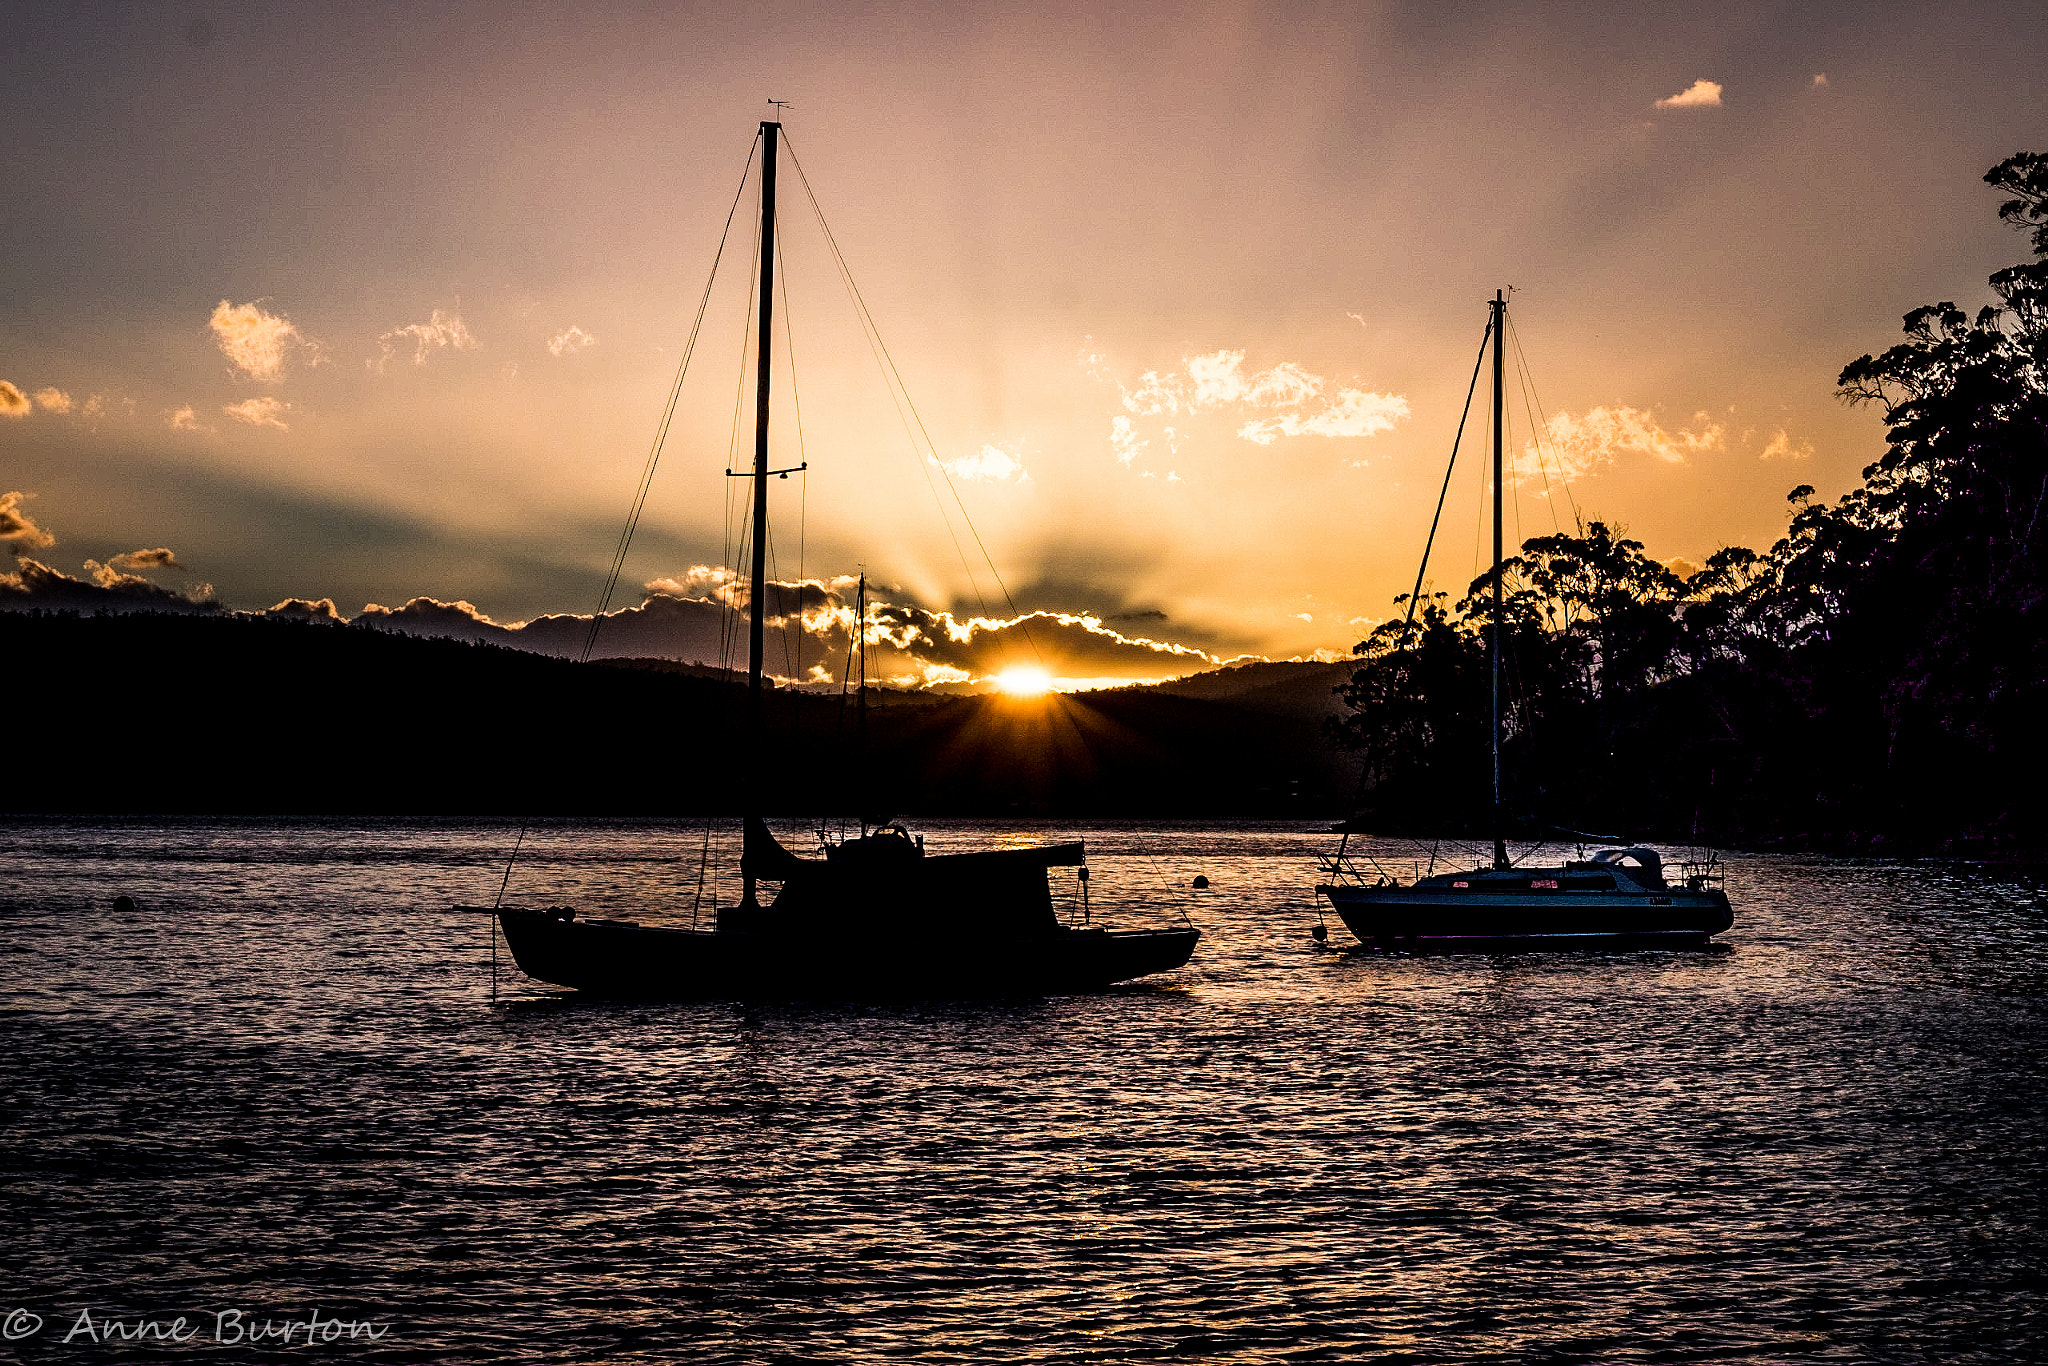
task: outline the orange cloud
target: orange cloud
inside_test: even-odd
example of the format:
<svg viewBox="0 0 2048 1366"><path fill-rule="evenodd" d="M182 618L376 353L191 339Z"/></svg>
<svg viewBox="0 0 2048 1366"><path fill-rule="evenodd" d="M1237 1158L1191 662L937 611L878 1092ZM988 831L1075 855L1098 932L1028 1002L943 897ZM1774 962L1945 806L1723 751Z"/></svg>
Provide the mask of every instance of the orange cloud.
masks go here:
<svg viewBox="0 0 2048 1366"><path fill-rule="evenodd" d="M551 354L558 357L576 352L595 344L597 339L579 326L573 325L554 337L546 345Z"/></svg>
<svg viewBox="0 0 2048 1366"><path fill-rule="evenodd" d="M1785 459L1790 460L1802 460L1810 458L1815 452L1810 442L1801 442L1795 445L1785 430L1779 429L1759 453L1759 460Z"/></svg>
<svg viewBox="0 0 2048 1366"><path fill-rule="evenodd" d="M47 547L55 544L55 537L37 525L20 505L35 495L17 490L0 494L0 542L7 542L10 551L18 554L22 549Z"/></svg>
<svg viewBox="0 0 2048 1366"><path fill-rule="evenodd" d="M1676 95L1656 100L1655 107L1661 109L1675 109L1721 107L1723 86L1719 83L1700 79Z"/></svg>
<svg viewBox="0 0 2048 1366"><path fill-rule="evenodd" d="M1093 376L1117 384L1125 412L1141 418L1212 412L1224 408L1265 410L1273 415L1248 419L1236 428L1236 436L1266 446L1281 436L1366 437L1391 428L1411 415L1406 397L1343 387L1330 396L1325 379L1293 361L1282 361L1268 369L1249 373L1244 368L1245 351L1228 348L1185 358L1180 372L1146 371L1133 389L1106 372L1100 355L1088 354L1082 360ZM1120 462L1130 464L1146 444L1129 416L1113 417L1111 445ZM1169 426L1163 433L1176 454L1185 432Z"/></svg>
<svg viewBox="0 0 2048 1366"><path fill-rule="evenodd" d="M434 308L427 322L410 324L393 329L379 336L380 355L366 363L381 374L405 342L410 341L414 349L413 364L423 366L434 351L479 349L480 344L464 323L458 312Z"/></svg>
<svg viewBox="0 0 2048 1366"><path fill-rule="evenodd" d="M52 386L47 386L34 391L34 402L46 410L62 414L70 413L74 402L67 393Z"/></svg>
<svg viewBox="0 0 2048 1366"><path fill-rule="evenodd" d="M18 418L27 416L32 409L32 404L28 397L15 385L6 381L0 381L0 416Z"/></svg>
<svg viewBox="0 0 2048 1366"><path fill-rule="evenodd" d="M1683 464L1689 455L1724 447L1725 430L1702 413L1694 417L1698 427L1670 431L1662 427L1650 410L1600 405L1578 416L1562 411L1551 416L1542 437L1526 446L1515 462L1514 481L1520 485L1536 479L1547 469L1567 480L1583 477L1611 463L1621 454L1644 454L1663 463Z"/></svg>
<svg viewBox="0 0 2048 1366"><path fill-rule="evenodd" d="M272 397L264 396L251 398L238 403L226 405L221 410L227 415L241 422L254 426L266 426L288 431L288 426L282 416L289 411L289 406Z"/></svg>
<svg viewBox="0 0 2048 1366"><path fill-rule="evenodd" d="M1013 480L1020 483L1029 481L1031 475L1012 453L997 445L985 444L975 454L944 462L933 459L933 463L939 464L956 478L973 481L1006 482Z"/></svg>
<svg viewBox="0 0 2048 1366"><path fill-rule="evenodd" d="M1304 414L1286 413L1273 418L1250 421L1238 430L1239 435L1258 444L1269 444L1279 435L1313 435L1329 437L1363 437L1391 429L1410 414L1409 404L1403 396L1342 389L1336 398L1319 411Z"/></svg>
<svg viewBox="0 0 2048 1366"><path fill-rule="evenodd" d="M153 568L183 569L170 549L160 547L123 552L112 557L108 562L111 567L121 570L135 570Z"/></svg>
<svg viewBox="0 0 2048 1366"><path fill-rule="evenodd" d="M318 344L305 337L285 315L266 312L259 301L238 305L222 299L208 321L221 352L242 375L258 381L274 383L282 381L288 355L301 351L308 353L311 363L318 363Z"/></svg>

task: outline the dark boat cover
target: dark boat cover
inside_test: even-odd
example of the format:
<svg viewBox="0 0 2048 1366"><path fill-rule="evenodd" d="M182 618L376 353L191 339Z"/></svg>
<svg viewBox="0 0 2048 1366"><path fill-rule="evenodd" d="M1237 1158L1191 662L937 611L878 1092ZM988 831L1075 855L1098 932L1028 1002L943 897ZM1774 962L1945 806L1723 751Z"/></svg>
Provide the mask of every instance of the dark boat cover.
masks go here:
<svg viewBox="0 0 2048 1366"><path fill-rule="evenodd" d="M1079 842L1005 850L878 861L804 859L784 849L761 819L749 816L744 825L743 872L757 879L782 884L769 910L785 929L813 935L944 934L968 937L1058 934L1061 928L1052 905L1046 869L1082 865L1085 851Z"/></svg>

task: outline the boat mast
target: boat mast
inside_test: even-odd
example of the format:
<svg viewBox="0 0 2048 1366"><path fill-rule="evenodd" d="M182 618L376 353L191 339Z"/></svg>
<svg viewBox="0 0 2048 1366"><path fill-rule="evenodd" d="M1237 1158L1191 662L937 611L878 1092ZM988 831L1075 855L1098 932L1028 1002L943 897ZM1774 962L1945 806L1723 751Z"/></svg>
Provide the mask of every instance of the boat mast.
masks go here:
<svg viewBox="0 0 2048 1366"><path fill-rule="evenodd" d="M762 817L761 760L768 481L768 453L771 379L773 286L774 282L776 157L780 122L764 121L759 125L764 148L760 197L760 263L756 417L751 530L749 676L745 752L748 756L744 792L744 816ZM756 878L748 873L743 880L742 906L757 907Z"/></svg>
<svg viewBox="0 0 2048 1366"><path fill-rule="evenodd" d="M867 777L867 659L865 570L860 576L857 600L857 626L859 645L859 680L857 696L857 760L858 772L856 787L860 804L859 819L861 834L865 839L868 824L866 816L870 804Z"/></svg>
<svg viewBox="0 0 2048 1366"><path fill-rule="evenodd" d="M1504 616L1503 577L1503 410L1504 366L1503 353L1505 310L1504 292L1497 290L1495 299L1490 303L1493 340L1493 603L1490 660L1491 670L1494 867L1501 870L1510 867L1506 849L1502 779L1502 746L1501 663Z"/></svg>

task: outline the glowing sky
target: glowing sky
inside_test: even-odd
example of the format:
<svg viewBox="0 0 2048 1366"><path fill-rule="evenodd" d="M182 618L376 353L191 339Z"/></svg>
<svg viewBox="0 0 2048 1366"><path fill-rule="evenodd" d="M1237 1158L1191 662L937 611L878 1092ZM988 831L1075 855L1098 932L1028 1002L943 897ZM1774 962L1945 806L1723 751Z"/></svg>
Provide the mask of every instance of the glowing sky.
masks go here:
<svg viewBox="0 0 2048 1366"><path fill-rule="evenodd" d="M2010 152L2048 148L2038 82L2048 54L2048 12L2035 5L1505 5L249 6L14 7L1 27L0 482L56 543L25 551L70 574L159 548L176 558L120 562L173 588L204 579L234 608L328 596L342 609L462 598L501 623L592 609L767 98L788 99L787 132L933 440L1019 608L1092 617L1104 630L1225 655L1346 650L1408 585L1493 289L1514 286L1516 328L1577 502L1673 560L1775 539L1794 483L1838 494L1880 450L1880 420L1832 398L1841 364L1890 344L1908 307L1940 299L1982 303L1985 275L2026 255L1980 175ZM779 576L868 574L894 602L966 615L1004 608L968 542L976 590L789 176L783 214L808 478L776 483ZM625 578L628 591L728 561L725 506L751 232L739 230ZM1478 485L1459 481L1435 581L1460 588L1476 568ZM1540 480L1519 488L1510 539L1553 529ZM1026 661L1057 676L1126 671L1113 657ZM795 421L778 427L778 460L797 463Z"/></svg>

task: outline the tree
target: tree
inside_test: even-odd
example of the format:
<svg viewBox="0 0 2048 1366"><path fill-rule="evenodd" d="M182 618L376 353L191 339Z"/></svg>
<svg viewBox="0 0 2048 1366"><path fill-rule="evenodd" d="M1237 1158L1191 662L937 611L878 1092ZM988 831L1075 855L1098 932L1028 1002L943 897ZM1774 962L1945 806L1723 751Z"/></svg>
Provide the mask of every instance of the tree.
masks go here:
<svg viewBox="0 0 2048 1366"><path fill-rule="evenodd" d="M1596 825L1614 816L1675 831L1711 818L1723 835L1866 844L1883 837L1927 846L1986 840L2039 848L2045 807L2033 781L2048 753L2048 463L2048 154L2011 156L1984 177L2007 194L2000 216L2028 233L2034 259L1989 277L1998 302L1970 316L1950 301L1911 310L1901 344L1848 364L1837 379L1842 399L1882 409L1888 444L1855 489L1827 504L1806 484L1792 491L1788 532L1765 553L1727 546L1684 582L1607 524L1528 541L1502 568L1504 647L1514 681L1507 750L1511 789L1557 824ZM1361 668L1343 694L1354 710L1342 733L1365 752L1379 807L1470 819L1488 795L1478 779L1487 733L1486 662L1493 578L1487 573L1451 609L1434 599L1415 623L1389 623L1360 645ZM1470 783L1460 804L1450 782Z"/></svg>

